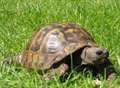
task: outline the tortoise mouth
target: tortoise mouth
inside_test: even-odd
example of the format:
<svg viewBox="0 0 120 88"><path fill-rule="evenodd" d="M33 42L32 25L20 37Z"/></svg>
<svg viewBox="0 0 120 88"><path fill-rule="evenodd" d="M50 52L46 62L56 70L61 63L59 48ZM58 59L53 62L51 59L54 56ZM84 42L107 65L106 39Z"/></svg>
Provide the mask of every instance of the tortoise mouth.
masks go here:
<svg viewBox="0 0 120 88"><path fill-rule="evenodd" d="M103 63L104 63L106 58L101 58L92 62L96 65Z"/></svg>

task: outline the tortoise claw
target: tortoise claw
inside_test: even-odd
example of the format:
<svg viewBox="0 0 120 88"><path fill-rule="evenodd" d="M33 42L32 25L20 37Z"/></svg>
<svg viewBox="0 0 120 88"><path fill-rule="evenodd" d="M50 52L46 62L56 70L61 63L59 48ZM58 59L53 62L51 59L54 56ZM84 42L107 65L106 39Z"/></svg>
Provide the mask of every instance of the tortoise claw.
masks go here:
<svg viewBox="0 0 120 88"><path fill-rule="evenodd" d="M112 73L108 76L107 81L110 83L108 84L112 84L113 81L116 77L116 73Z"/></svg>

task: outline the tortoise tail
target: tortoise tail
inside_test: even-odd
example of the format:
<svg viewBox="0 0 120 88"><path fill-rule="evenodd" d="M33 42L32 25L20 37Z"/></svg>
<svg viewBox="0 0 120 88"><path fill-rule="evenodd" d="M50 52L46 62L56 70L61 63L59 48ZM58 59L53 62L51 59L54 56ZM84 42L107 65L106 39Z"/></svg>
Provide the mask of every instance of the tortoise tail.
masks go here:
<svg viewBox="0 0 120 88"><path fill-rule="evenodd" d="M8 57L3 60L2 64L8 65L15 64L21 64L22 54L19 54L19 55Z"/></svg>

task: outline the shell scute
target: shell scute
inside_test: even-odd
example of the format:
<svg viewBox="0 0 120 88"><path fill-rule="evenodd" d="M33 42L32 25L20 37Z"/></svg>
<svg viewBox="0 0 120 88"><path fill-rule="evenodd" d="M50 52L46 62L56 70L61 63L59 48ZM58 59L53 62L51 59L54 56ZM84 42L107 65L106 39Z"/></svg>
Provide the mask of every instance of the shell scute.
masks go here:
<svg viewBox="0 0 120 88"><path fill-rule="evenodd" d="M68 55L85 46L90 43L92 45L96 45L95 41L93 40L88 32L82 28L79 27L73 24L53 24L42 28L37 32L36 32L27 46L27 47L23 53L22 64L28 67L29 68L35 68L45 70L50 68L53 64L58 62L60 61Z"/></svg>

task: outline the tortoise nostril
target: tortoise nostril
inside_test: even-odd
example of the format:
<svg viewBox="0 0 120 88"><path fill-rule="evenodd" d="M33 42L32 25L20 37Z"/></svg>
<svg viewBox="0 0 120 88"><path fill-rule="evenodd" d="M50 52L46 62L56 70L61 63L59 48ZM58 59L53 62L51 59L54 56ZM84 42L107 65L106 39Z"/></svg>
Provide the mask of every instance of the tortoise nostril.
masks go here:
<svg viewBox="0 0 120 88"><path fill-rule="evenodd" d="M103 54L103 51L101 50L99 50L95 53L98 55L99 55Z"/></svg>

